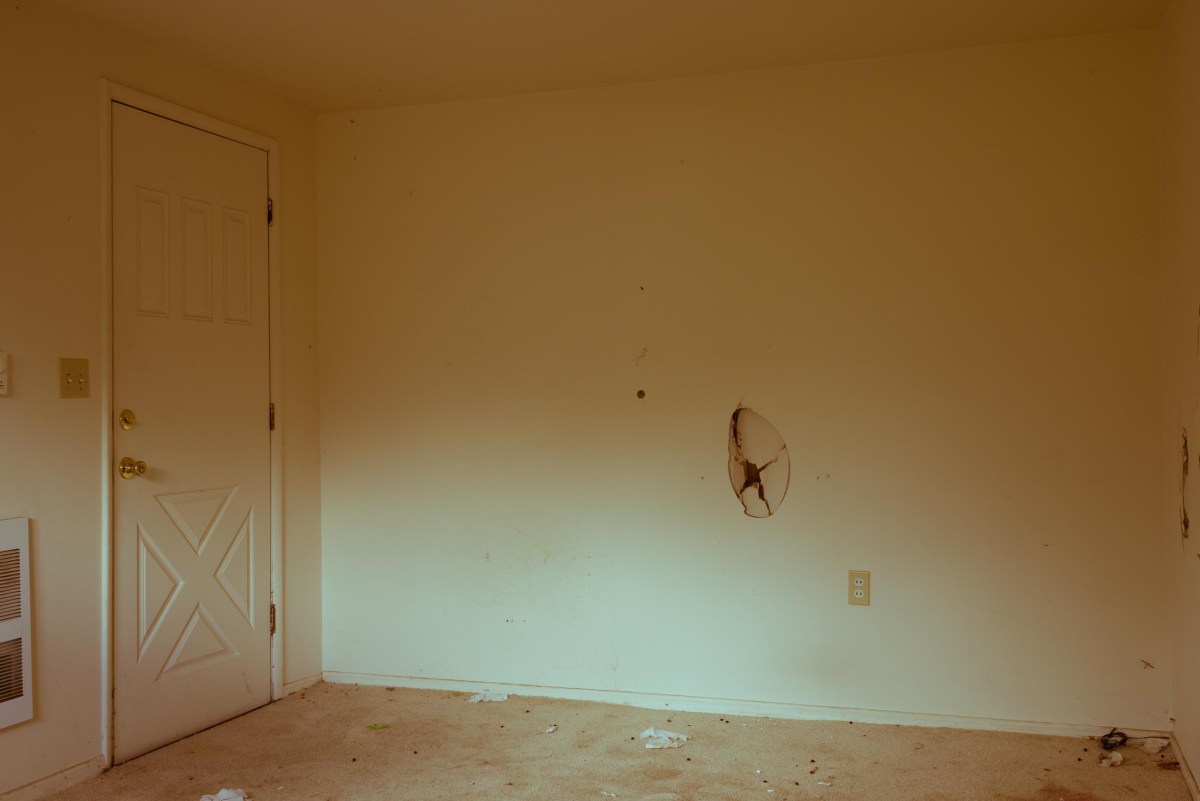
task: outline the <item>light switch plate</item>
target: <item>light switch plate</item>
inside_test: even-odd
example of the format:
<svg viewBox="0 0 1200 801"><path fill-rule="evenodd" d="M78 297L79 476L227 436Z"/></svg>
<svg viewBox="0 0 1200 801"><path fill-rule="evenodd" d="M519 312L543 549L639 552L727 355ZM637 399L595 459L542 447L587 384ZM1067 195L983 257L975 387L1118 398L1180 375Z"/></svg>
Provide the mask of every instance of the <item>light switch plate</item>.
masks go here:
<svg viewBox="0 0 1200 801"><path fill-rule="evenodd" d="M88 359L59 358L60 388L60 398L85 398L89 397Z"/></svg>
<svg viewBox="0 0 1200 801"><path fill-rule="evenodd" d="M0 352L0 396L5 396L9 395L9 360L7 352Z"/></svg>

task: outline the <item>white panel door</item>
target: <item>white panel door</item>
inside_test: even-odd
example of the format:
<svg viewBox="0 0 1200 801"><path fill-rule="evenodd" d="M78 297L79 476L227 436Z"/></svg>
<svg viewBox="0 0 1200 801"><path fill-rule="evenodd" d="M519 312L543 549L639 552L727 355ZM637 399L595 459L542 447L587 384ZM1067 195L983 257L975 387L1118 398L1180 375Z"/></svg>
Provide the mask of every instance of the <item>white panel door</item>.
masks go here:
<svg viewBox="0 0 1200 801"><path fill-rule="evenodd" d="M267 152L114 102L113 107L113 191L114 459L114 757L121 762L271 701L269 343L267 255ZM119 464L124 459L133 466L124 479Z"/></svg>

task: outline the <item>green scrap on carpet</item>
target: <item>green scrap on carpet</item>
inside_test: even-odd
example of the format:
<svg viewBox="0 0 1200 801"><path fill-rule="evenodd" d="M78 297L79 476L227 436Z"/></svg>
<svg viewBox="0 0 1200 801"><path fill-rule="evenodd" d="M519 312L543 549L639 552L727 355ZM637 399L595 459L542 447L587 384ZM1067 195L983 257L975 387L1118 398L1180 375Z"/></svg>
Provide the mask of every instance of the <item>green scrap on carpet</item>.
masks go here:
<svg viewBox="0 0 1200 801"><path fill-rule="evenodd" d="M380 730L385 729L390 727L390 724L386 723L372 723L368 724L367 728L371 730Z"/></svg>

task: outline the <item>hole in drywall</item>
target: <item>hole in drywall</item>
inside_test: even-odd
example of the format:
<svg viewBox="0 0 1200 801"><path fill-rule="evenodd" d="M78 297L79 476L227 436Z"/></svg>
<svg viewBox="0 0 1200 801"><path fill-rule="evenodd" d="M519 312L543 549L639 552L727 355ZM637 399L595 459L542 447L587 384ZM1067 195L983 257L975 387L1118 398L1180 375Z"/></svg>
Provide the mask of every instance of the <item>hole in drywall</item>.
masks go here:
<svg viewBox="0 0 1200 801"><path fill-rule="evenodd" d="M645 390L639 389L636 394L639 399L643 399L647 396Z"/></svg>
<svg viewBox="0 0 1200 801"><path fill-rule="evenodd" d="M790 459L786 443L775 427L764 417L748 407L739 404L731 416L728 441L729 457L728 466L731 485L743 506L746 515L757 518L766 518L777 511L785 496L790 482Z"/></svg>

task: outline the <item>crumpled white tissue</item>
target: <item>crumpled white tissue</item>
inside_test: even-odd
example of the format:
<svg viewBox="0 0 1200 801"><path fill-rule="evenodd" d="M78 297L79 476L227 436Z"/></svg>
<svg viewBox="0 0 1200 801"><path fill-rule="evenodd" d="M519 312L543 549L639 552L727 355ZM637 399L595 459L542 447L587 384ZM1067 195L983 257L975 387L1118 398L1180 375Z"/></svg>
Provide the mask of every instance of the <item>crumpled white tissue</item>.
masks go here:
<svg viewBox="0 0 1200 801"><path fill-rule="evenodd" d="M468 699L468 703L491 702L502 702L506 701L510 698L507 693L495 693L486 691L475 694Z"/></svg>
<svg viewBox="0 0 1200 801"><path fill-rule="evenodd" d="M1141 747L1144 752L1152 755L1157 754L1166 748L1170 743L1168 738L1149 737L1142 739Z"/></svg>
<svg viewBox="0 0 1200 801"><path fill-rule="evenodd" d="M244 791L240 789L227 789L222 789L214 795L204 795L199 801L246 801L247 797Z"/></svg>
<svg viewBox="0 0 1200 801"><path fill-rule="evenodd" d="M680 746L689 739L687 735L682 734L659 729L652 727L642 732L639 738L647 740L645 748L649 749L658 748L676 748Z"/></svg>

